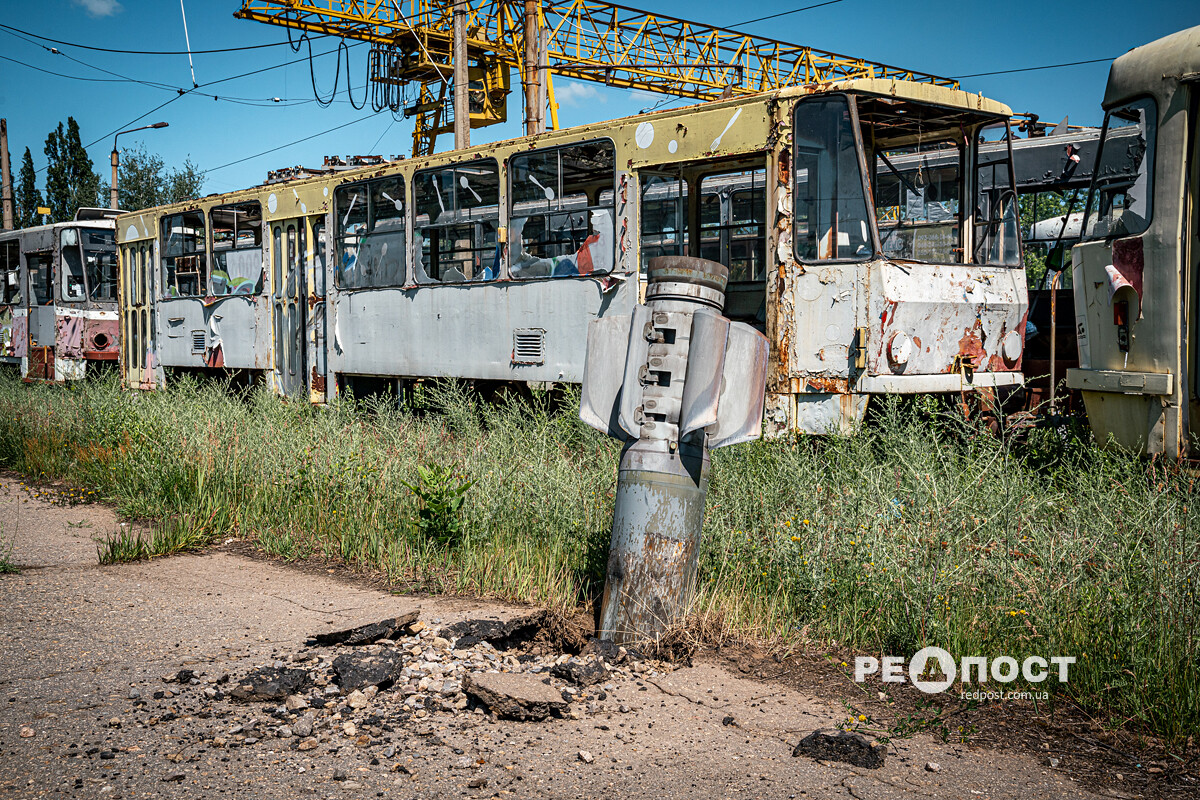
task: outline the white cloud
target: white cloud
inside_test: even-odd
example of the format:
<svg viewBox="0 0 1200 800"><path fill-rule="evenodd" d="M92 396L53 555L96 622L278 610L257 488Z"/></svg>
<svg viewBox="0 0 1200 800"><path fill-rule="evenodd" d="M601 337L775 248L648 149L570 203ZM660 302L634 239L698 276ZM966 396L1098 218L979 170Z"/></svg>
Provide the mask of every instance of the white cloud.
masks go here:
<svg viewBox="0 0 1200 800"><path fill-rule="evenodd" d="M605 103L605 98L596 86L582 82L559 80L554 87L555 100L561 105L577 107L593 103Z"/></svg>
<svg viewBox="0 0 1200 800"><path fill-rule="evenodd" d="M90 17L102 17L111 16L116 14L123 10L121 4L116 0L73 0L74 4L83 7Z"/></svg>

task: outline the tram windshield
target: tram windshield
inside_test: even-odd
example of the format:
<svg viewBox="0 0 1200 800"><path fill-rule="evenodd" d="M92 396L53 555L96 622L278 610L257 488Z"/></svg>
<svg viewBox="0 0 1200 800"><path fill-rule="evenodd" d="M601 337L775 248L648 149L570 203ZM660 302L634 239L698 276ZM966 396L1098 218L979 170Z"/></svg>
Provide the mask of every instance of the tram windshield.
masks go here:
<svg viewBox="0 0 1200 800"><path fill-rule="evenodd" d="M1106 116L1101 144L1088 201L1084 229L1084 239L1098 239L1139 234L1147 229L1151 218L1152 185L1155 141L1156 107L1153 98L1143 98L1111 110Z"/></svg>
<svg viewBox="0 0 1200 800"><path fill-rule="evenodd" d="M797 102L795 117L794 252L799 261L861 261L880 255L891 260L943 264L970 263L1020 267L1017 206L1009 147L976 164L979 147L971 144L983 135L1007 138L1008 126L992 115L898 99L865 95L826 95Z"/></svg>

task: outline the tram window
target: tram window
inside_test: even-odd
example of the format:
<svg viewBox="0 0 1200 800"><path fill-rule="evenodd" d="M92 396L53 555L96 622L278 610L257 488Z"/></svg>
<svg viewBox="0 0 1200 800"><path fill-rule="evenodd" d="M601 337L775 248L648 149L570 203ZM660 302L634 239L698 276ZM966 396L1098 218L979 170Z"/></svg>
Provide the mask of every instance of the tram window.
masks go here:
<svg viewBox="0 0 1200 800"><path fill-rule="evenodd" d="M871 257L872 249L866 203L848 102L844 95L803 99L796 104L794 132L795 149L793 206L794 220L794 254L799 261L839 260L864 260Z"/></svg>
<svg viewBox="0 0 1200 800"><path fill-rule="evenodd" d="M339 187L335 193L338 222L338 256L337 283L339 287L353 289L404 285L407 259L404 183L401 176L395 175L366 182Z"/></svg>
<svg viewBox="0 0 1200 800"><path fill-rule="evenodd" d="M326 244L324 236L325 225L323 217L312 225L314 249L312 292L319 298L324 299L326 292Z"/></svg>
<svg viewBox="0 0 1200 800"><path fill-rule="evenodd" d="M117 298L117 256L116 235L115 230L82 228L80 233L87 288L90 301L115 302Z"/></svg>
<svg viewBox="0 0 1200 800"><path fill-rule="evenodd" d="M32 304L39 305L48 305L53 303L51 254L47 252L39 252L37 253L26 253L26 259Z"/></svg>
<svg viewBox="0 0 1200 800"><path fill-rule="evenodd" d="M420 256L415 268L418 283L489 281L498 278L501 250L497 237L499 210L499 174L495 159L482 159L447 168L417 172L413 179L415 211L415 252Z"/></svg>
<svg viewBox="0 0 1200 800"><path fill-rule="evenodd" d="M1084 239L1097 239L1140 234L1148 228L1152 212L1153 171L1157 116L1156 106L1153 98L1143 98L1109 111L1106 116L1093 182L1089 192L1084 229Z"/></svg>
<svg viewBox="0 0 1200 800"><path fill-rule="evenodd" d="M200 296L206 287L206 231L203 211L195 210L167 216L161 221L162 254L166 297Z"/></svg>
<svg viewBox="0 0 1200 800"><path fill-rule="evenodd" d="M688 184L678 174L652 173L643 172L640 176L640 236L641 270L645 272L650 258L673 255L688 256Z"/></svg>
<svg viewBox="0 0 1200 800"><path fill-rule="evenodd" d="M615 149L610 141L596 141L518 155L510 158L509 270L514 278L559 277L609 272L612 268L615 249L613 191L615 180Z"/></svg>
<svg viewBox="0 0 1200 800"><path fill-rule="evenodd" d="M17 305L21 304L21 292L19 258L19 242L16 239L0 242L0 281L4 284L0 288L0 299L4 304Z"/></svg>
<svg viewBox="0 0 1200 800"><path fill-rule="evenodd" d="M730 271L729 282L759 281L765 277L766 246L765 168L707 175L700 180L700 257L726 265Z"/></svg>
<svg viewBox="0 0 1200 800"><path fill-rule="evenodd" d="M262 248L263 224L261 205L256 200L214 208L210 213L213 241L213 268L209 281L209 293L216 296L229 295L253 295L261 293L265 279Z"/></svg>
<svg viewBox="0 0 1200 800"><path fill-rule="evenodd" d="M1007 145L1009 131L1006 123L985 129L982 137L990 141L1001 140L1005 145L1002 149L978 150L975 183L974 238L972 263L1014 267L1021 267L1021 261L1017 196L1014 188L1010 149Z"/></svg>
<svg viewBox="0 0 1200 800"><path fill-rule="evenodd" d="M888 147L885 141L874 152L874 189L875 211L883 253L888 257L934 263L961 263L960 211L962 207L962 148L955 140L945 139L901 147Z"/></svg>
<svg viewBox="0 0 1200 800"><path fill-rule="evenodd" d="M61 264L61 300L68 302L78 302L84 299L86 294L84 281L82 255L80 250L79 231L75 228L64 228L59 231L59 240Z"/></svg>

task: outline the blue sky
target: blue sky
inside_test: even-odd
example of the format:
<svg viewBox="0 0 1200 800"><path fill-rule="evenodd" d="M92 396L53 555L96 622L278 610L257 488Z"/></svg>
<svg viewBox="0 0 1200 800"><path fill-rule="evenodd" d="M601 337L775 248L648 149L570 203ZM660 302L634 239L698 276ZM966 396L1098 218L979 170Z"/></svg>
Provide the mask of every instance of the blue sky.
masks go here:
<svg viewBox="0 0 1200 800"><path fill-rule="evenodd" d="M193 56L196 82L203 84L290 61L297 63L199 89L223 99L176 93L192 85L187 55L153 56L98 52L44 42L45 48L0 28L0 116L7 118L14 172L27 145L40 169L45 165L42 150L47 133L68 115L76 117L98 173L106 177L113 130L164 120L171 127L121 136L122 147L142 142L172 165L189 157L207 172L207 192L227 191L261 183L269 169L300 164L318 166L325 154L410 154L412 122L353 108L347 100L344 64L337 100L325 109L314 102L307 58L283 45L239 52ZM807 11L739 27L742 21L811 4L786 0L734 4L697 0L626 0L628 5L945 76L956 76L1113 57L1135 46L1200 23L1200 2L1149 0L1132 5L1126 2L897 3L878 0L845 0ZM2 24L32 34L117 50L185 50L180 4L174 0L42 0L37 4L3 0ZM1107 62L962 79L962 86L1054 122L1068 115L1073 124L1098 124ZM184 0L192 49L201 50L286 42L285 29L233 18L238 0ZM560 124L567 126L634 114L660 98L559 79ZM521 101L516 80L507 123L472 132L474 143L520 135ZM333 86L334 56L315 59L317 85L326 92ZM361 93L367 46L351 49L350 76ZM252 158L248 157L342 125L341 129ZM314 53L333 49L332 39L315 42ZM125 81L110 74L167 85L163 88ZM443 136L438 149L450 149L453 137ZM31 67L94 81L54 76Z"/></svg>

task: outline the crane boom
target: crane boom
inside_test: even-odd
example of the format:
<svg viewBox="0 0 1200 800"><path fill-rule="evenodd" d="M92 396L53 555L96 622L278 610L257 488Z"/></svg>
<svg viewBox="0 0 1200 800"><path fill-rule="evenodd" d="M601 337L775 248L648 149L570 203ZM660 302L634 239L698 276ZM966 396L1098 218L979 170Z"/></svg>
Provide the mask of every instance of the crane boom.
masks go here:
<svg viewBox="0 0 1200 800"><path fill-rule="evenodd" d="M784 86L859 77L895 78L958 87L952 79L596 0L548 0L538 3L536 38L543 68L553 74L629 89L700 99L754 93ZM244 0L235 17L371 42L371 80L386 83L421 82L421 101L413 107L419 116L416 151L432 152L432 137L452 129L451 112L444 100L449 93L432 88L430 84L445 83L450 73L455 0ZM521 0L477 0L468 4L466 26L472 88L481 87L475 94L470 122L474 128L503 121L509 70L521 69L526 87L536 81L528 76L524 5Z"/></svg>

